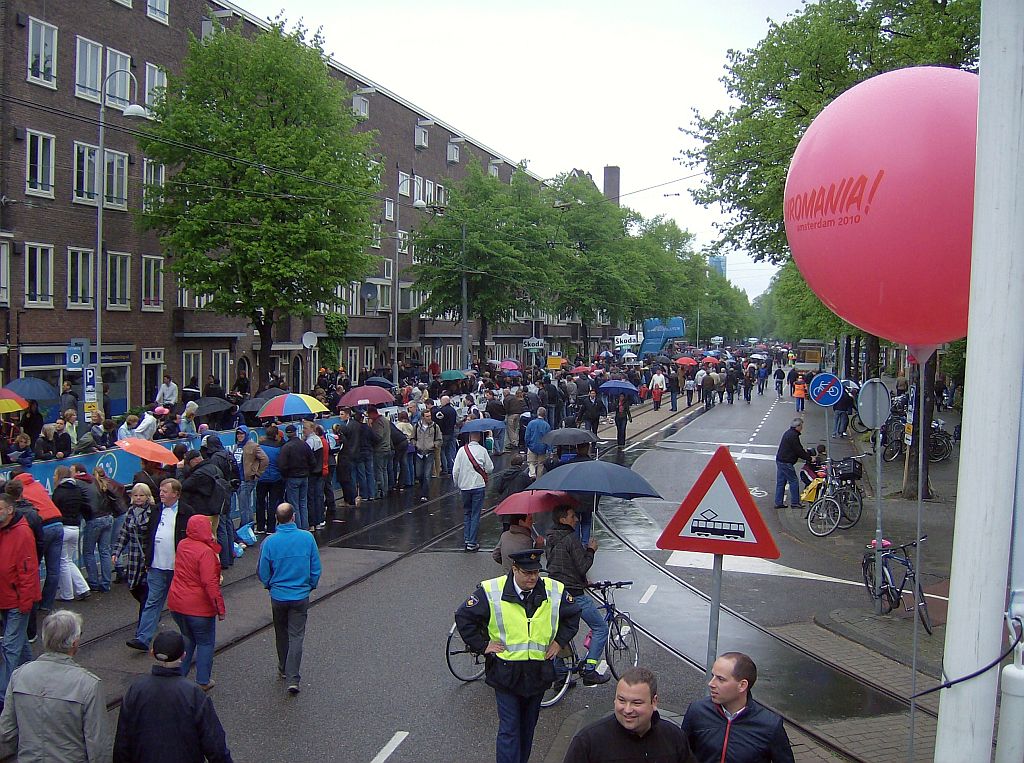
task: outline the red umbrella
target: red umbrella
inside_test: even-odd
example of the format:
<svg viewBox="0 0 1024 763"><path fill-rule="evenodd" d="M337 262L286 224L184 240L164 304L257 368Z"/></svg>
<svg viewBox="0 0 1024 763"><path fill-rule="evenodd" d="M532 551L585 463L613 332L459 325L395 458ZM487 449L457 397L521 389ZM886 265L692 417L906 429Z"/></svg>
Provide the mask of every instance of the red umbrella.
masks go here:
<svg viewBox="0 0 1024 763"><path fill-rule="evenodd" d="M593 369L589 366L577 366L571 370L571 373L578 374L589 374Z"/></svg>
<svg viewBox="0 0 1024 763"><path fill-rule="evenodd" d="M530 490L512 494L497 506L495 513L499 515L528 514L551 511L559 505L568 505L576 508L580 505L578 500L568 493L561 491L539 490L534 491Z"/></svg>
<svg viewBox="0 0 1024 763"><path fill-rule="evenodd" d="M684 356L675 360L675 364L682 366L692 366L697 365L697 361L693 358L688 356Z"/></svg>
<svg viewBox="0 0 1024 763"><path fill-rule="evenodd" d="M710 363L717 364L721 362L720 359L716 358L712 356L702 358L702 363Z"/></svg>
<svg viewBox="0 0 1024 763"><path fill-rule="evenodd" d="M380 387L369 385L365 385L353 388L339 399L338 407L349 407L373 405L394 405L395 399L391 392Z"/></svg>

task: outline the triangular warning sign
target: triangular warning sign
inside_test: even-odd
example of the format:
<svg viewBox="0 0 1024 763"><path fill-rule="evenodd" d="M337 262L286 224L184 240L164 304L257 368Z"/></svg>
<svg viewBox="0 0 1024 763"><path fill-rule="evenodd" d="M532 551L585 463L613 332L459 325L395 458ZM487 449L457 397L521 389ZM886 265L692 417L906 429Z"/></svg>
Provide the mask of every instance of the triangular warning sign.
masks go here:
<svg viewBox="0 0 1024 763"><path fill-rule="evenodd" d="M720 445L655 544L661 549L776 559L781 555L727 447Z"/></svg>

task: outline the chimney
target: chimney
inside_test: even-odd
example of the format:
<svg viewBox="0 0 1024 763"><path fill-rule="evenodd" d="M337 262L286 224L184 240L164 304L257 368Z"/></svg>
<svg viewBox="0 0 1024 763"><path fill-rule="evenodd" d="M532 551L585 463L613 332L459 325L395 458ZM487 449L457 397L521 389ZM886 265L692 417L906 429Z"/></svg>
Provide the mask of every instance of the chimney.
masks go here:
<svg viewBox="0 0 1024 763"><path fill-rule="evenodd" d="M613 202L618 206L619 205L620 185L620 168L617 166L604 166L604 176L603 191L605 198Z"/></svg>

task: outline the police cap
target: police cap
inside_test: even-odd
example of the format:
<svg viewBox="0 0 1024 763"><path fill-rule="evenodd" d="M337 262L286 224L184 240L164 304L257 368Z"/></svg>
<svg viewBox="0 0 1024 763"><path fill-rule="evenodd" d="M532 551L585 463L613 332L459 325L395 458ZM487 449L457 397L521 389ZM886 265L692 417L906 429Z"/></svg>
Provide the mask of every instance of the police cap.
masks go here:
<svg viewBox="0 0 1024 763"><path fill-rule="evenodd" d="M541 550L533 549L510 553L509 556L512 561L513 565L524 571L538 571L542 569L541 561L543 553Z"/></svg>

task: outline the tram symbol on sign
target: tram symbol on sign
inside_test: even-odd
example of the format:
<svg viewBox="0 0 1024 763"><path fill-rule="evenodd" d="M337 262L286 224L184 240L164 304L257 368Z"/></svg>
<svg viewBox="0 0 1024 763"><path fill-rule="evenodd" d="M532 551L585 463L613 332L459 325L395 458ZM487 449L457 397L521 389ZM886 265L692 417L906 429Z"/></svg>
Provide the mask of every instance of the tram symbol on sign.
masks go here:
<svg viewBox="0 0 1024 763"><path fill-rule="evenodd" d="M702 537L722 537L730 539L737 539L744 538L746 534L746 527L744 523L734 522L716 521L719 515L714 510L709 508L701 512L700 519L695 518L691 520L690 530L691 534Z"/></svg>

